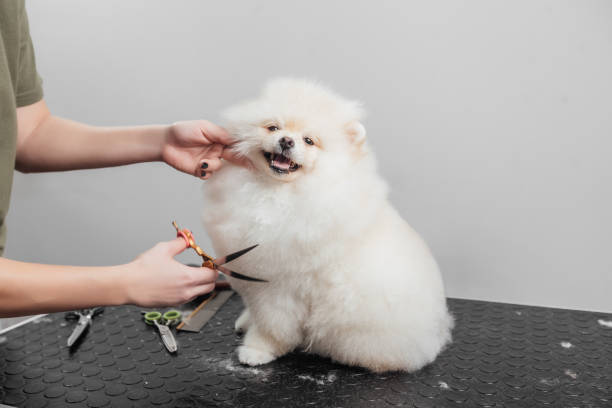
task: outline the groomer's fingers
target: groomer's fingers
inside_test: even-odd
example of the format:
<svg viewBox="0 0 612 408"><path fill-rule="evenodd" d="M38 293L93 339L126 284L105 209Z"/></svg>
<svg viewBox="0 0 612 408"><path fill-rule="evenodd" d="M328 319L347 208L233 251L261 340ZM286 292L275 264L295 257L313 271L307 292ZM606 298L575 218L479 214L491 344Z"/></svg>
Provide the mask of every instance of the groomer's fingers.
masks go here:
<svg viewBox="0 0 612 408"><path fill-rule="evenodd" d="M206 171L202 170L199 178L202 180L207 180L211 178L214 174L215 173L210 171Z"/></svg>
<svg viewBox="0 0 612 408"><path fill-rule="evenodd" d="M213 144L213 145L209 146L206 152L205 156L208 157L220 158L222 155L223 150L225 146L221 144L217 143Z"/></svg>
<svg viewBox="0 0 612 408"><path fill-rule="evenodd" d="M197 297L204 294L209 293L214 290L215 286L214 282L209 284L196 286L192 288L190 293L191 293L192 298L190 299L192 300Z"/></svg>
<svg viewBox="0 0 612 408"><path fill-rule="evenodd" d="M184 251L188 247L185 241L182 237L178 237L171 241L160 242L156 245L164 252L171 256L175 256L179 254Z"/></svg>
<svg viewBox="0 0 612 408"><path fill-rule="evenodd" d="M199 168L200 172L203 171L212 172L216 171L220 169L222 165L222 161L218 158L206 158L201 161Z"/></svg>
<svg viewBox="0 0 612 408"><path fill-rule="evenodd" d="M237 153L237 152L230 147L226 147L223 151L221 156L223 159L233 163L240 166L250 169L253 167L251 162L247 157Z"/></svg>
<svg viewBox="0 0 612 408"><path fill-rule="evenodd" d="M234 138L232 137L226 129L211 122L206 120L200 122L200 128L205 138L214 143L218 143L224 145L229 145L235 142Z"/></svg>
<svg viewBox="0 0 612 408"><path fill-rule="evenodd" d="M216 270L204 267L192 267L192 273L194 274L193 279L193 285L198 286L212 284L215 282L218 277L218 271Z"/></svg>

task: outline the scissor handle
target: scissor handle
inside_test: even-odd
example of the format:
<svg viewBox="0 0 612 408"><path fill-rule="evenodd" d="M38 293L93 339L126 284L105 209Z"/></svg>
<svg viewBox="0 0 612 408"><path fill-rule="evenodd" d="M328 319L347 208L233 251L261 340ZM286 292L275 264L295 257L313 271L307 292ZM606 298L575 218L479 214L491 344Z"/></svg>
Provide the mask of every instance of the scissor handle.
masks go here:
<svg viewBox="0 0 612 408"><path fill-rule="evenodd" d="M152 311L144 313L144 319L146 324L150 325L154 325L155 321L161 324L165 324L169 326L172 326L179 323L181 320L182 315L180 311L176 310L169 310L163 314L157 311Z"/></svg>
<svg viewBox="0 0 612 408"><path fill-rule="evenodd" d="M213 258L204 252L195 242L192 232L188 229L184 228L185 229L180 229L176 222L172 220L172 224L177 232L177 237L182 237L185 241L187 248L193 248L196 252L199 255L203 258L205 262L214 260Z"/></svg>
<svg viewBox="0 0 612 408"><path fill-rule="evenodd" d="M104 309L104 307L94 307L96 308L88 309L83 309L79 311L71 311L65 312L64 317L67 320L78 320L81 316L85 316L89 314L90 313L92 313L91 317L94 317L99 315L99 314L103 313Z"/></svg>
<svg viewBox="0 0 612 408"><path fill-rule="evenodd" d="M104 307L96 307L92 309L90 309L89 308L88 313L91 313L92 317L98 316L100 314L104 312Z"/></svg>
<svg viewBox="0 0 612 408"><path fill-rule="evenodd" d="M162 317L161 313L157 311L151 311L144 314L144 319L146 324L150 325L154 325L154 321L159 321Z"/></svg>
<svg viewBox="0 0 612 408"><path fill-rule="evenodd" d="M177 233L177 237L181 237L184 239L187 248L192 247L193 242L192 236L190 231L186 229L182 230L178 230Z"/></svg>
<svg viewBox="0 0 612 408"><path fill-rule="evenodd" d="M78 320L81 315L79 312L75 311L68 311L70 312L65 312L64 317L67 320Z"/></svg>
<svg viewBox="0 0 612 408"><path fill-rule="evenodd" d="M168 326L172 326L178 324L181 320L182 315L180 311L176 310L169 310L162 315L163 319Z"/></svg>

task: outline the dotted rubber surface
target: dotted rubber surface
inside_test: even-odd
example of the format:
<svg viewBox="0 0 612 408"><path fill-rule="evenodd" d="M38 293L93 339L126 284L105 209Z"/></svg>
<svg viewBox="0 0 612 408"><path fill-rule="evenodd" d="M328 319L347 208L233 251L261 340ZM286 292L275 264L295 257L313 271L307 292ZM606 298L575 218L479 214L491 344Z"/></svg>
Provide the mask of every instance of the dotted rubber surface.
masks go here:
<svg viewBox="0 0 612 408"><path fill-rule="evenodd" d="M181 332L177 336L179 351L175 357L166 353L154 329L142 323L138 307L107 308L104 314L95 318L93 326L73 354L64 346L74 323L65 321L62 314L50 315L0 336L0 403L22 407L303 407L307 406L328 407L612 407L612 328L604 324L612 318L603 314L463 300L449 299L449 306L456 319L454 342L433 364L414 374L392 373L381 375L335 364L326 359L299 353L292 354L267 365L255 368L243 367L237 362L234 351L241 339L232 332L233 323L242 307L240 299L235 294L198 334Z"/></svg>

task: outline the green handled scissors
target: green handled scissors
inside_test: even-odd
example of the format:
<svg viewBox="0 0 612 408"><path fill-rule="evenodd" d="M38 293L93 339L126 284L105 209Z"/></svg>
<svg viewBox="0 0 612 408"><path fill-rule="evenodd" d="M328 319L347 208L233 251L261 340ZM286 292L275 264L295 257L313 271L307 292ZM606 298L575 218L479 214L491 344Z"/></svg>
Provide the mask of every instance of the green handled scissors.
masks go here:
<svg viewBox="0 0 612 408"><path fill-rule="evenodd" d="M170 327L180 323L182 315L180 311L174 310L170 310L162 314L157 311L151 311L144 313L143 317L146 324L156 326L159 332L165 346L170 353L173 353L177 351L178 347L176 340L171 332Z"/></svg>

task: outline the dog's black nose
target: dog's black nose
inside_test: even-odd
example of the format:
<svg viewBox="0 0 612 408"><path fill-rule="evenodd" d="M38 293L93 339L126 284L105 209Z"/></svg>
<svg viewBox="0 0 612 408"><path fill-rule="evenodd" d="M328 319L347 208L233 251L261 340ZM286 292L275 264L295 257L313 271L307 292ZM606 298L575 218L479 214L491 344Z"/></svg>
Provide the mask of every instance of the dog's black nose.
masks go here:
<svg viewBox="0 0 612 408"><path fill-rule="evenodd" d="M293 139L289 137L285 136L279 140L279 144L283 150L293 148L295 145L295 143Z"/></svg>

